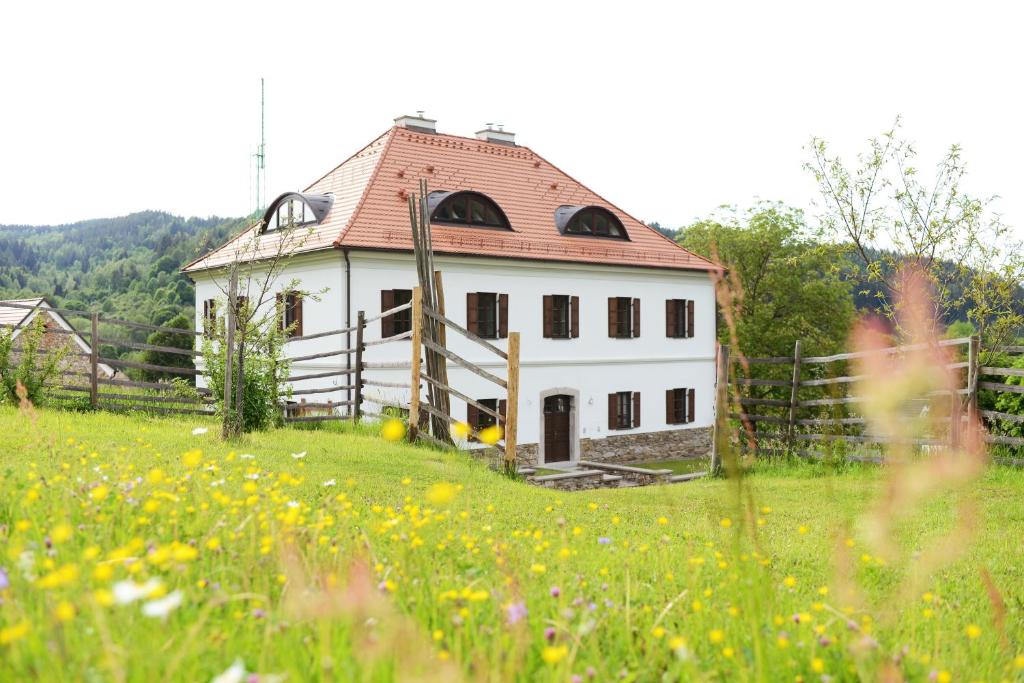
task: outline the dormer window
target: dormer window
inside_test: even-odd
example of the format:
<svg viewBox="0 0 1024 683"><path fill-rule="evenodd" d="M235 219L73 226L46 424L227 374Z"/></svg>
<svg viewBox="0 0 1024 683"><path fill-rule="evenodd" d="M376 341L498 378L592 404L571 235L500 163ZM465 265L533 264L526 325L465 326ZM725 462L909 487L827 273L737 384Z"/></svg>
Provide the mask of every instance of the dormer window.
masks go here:
<svg viewBox="0 0 1024 683"><path fill-rule="evenodd" d="M570 206L566 205L558 208L555 213L555 219L556 225L561 233L567 235L595 236L608 238L628 240L628 235L620 220L610 210L597 206Z"/></svg>
<svg viewBox="0 0 1024 683"><path fill-rule="evenodd" d="M264 231L270 231L320 223L327 216L333 203L333 194L306 194L293 192L283 194L272 202L265 213L263 218L265 226Z"/></svg>
<svg viewBox="0 0 1024 683"><path fill-rule="evenodd" d="M431 222L436 223L511 230L510 224L503 211L494 201L482 194L470 191L460 191L456 192L436 191L428 195L428 203L431 213Z"/></svg>

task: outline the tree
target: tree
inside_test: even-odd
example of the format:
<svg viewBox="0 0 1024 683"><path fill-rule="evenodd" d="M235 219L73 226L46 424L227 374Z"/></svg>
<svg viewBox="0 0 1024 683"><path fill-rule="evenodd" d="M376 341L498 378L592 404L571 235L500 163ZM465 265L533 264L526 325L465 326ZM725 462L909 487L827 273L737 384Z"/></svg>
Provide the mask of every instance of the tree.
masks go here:
<svg viewBox="0 0 1024 683"><path fill-rule="evenodd" d="M194 368L192 358L188 355L162 351L146 350L143 355L143 362L148 364L173 367ZM155 331L147 339L147 344L189 350L194 348L194 335L190 334L161 331ZM178 374L161 371L143 370L142 374L145 381L154 381L183 377ZM191 329L193 321L181 313L167 322L163 326L172 328ZM188 377L190 383L194 382L194 377Z"/></svg>
<svg viewBox="0 0 1024 683"><path fill-rule="evenodd" d="M961 185L967 171L958 145L952 145L936 166L933 179L923 181L915 164L917 153L912 143L898 136L900 123L898 118L890 130L870 141L868 152L859 154L853 165L831 154L824 139L811 138L811 159L805 166L816 179L824 205L820 218L823 234L844 245L853 263L870 281L883 283L875 308L899 329L898 302L906 299L899 290L908 279L902 275L909 270L923 274L932 290L934 306L932 318L937 322L952 322L954 311L963 310L989 345L1005 344L1024 323L1019 287L1024 271L1024 250L991 207L994 197L976 198L965 192Z"/></svg>
<svg viewBox="0 0 1024 683"><path fill-rule="evenodd" d="M802 340L804 354L835 353L844 347L855 315L855 310L849 285L842 276L842 261L832 246L820 244L811 238L801 211L778 203L761 203L744 213L727 207L714 215L684 228L680 243L689 250L718 262L729 270L728 282L734 296L728 314L733 316L736 339L732 339L729 325L718 325L722 343L735 344L749 357L792 355L796 339Z"/></svg>

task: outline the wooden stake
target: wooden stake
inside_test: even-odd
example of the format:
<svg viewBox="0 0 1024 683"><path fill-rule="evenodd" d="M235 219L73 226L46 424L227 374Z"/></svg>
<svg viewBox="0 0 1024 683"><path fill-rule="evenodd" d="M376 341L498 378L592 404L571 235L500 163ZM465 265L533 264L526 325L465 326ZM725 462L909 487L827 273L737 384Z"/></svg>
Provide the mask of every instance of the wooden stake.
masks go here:
<svg viewBox="0 0 1024 683"><path fill-rule="evenodd" d="M969 423L974 424L978 418L978 388L979 384L978 379L980 372L980 335L972 335L969 342L968 361L967 410Z"/></svg>
<svg viewBox="0 0 1024 683"><path fill-rule="evenodd" d="M224 382L222 438L228 438L233 434L232 406L233 392L232 392L233 360L235 323L234 306L231 302L236 301L237 289L237 273L232 272L228 288L228 304L226 308L225 331L225 359Z"/></svg>
<svg viewBox="0 0 1024 683"><path fill-rule="evenodd" d="M92 313L91 318L91 338L90 361L90 403L92 408L96 410L98 403L98 345L99 341L98 330L98 313Z"/></svg>
<svg viewBox="0 0 1024 683"><path fill-rule="evenodd" d="M505 455L506 467L511 470L516 464L517 432L520 370L520 332L510 332L508 338L507 380L507 400L505 422Z"/></svg>
<svg viewBox="0 0 1024 683"><path fill-rule="evenodd" d="M791 394L788 418L787 433L787 447L791 450L794 438L801 372L802 352L801 340L797 339L795 343L794 350Z"/></svg>
<svg viewBox="0 0 1024 683"><path fill-rule="evenodd" d="M714 477L722 472L722 458L728 447L728 431L727 427L728 407L729 348L727 345L720 345L718 362L715 409L714 434L712 446L711 472Z"/></svg>
<svg viewBox="0 0 1024 683"><path fill-rule="evenodd" d="M354 422L360 421L363 390L363 382L362 378L364 341L365 315L365 311L359 310L357 314L356 345L355 352L355 371L353 384L355 388L355 395L352 416Z"/></svg>
<svg viewBox="0 0 1024 683"><path fill-rule="evenodd" d="M422 290L417 287L413 289L411 314L412 318L412 344L409 415L409 425L408 434L410 442L414 442L418 431L420 408L419 404L420 398L419 388L420 384L420 360L422 344L422 324L423 320L422 305Z"/></svg>

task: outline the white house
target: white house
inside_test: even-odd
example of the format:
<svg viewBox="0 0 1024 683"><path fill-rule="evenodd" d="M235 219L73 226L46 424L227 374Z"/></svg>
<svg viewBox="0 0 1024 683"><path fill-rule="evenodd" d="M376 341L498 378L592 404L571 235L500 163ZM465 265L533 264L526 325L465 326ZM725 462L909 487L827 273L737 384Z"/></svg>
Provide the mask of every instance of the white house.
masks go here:
<svg viewBox="0 0 1024 683"><path fill-rule="evenodd" d="M360 309L370 316L409 300L416 277L407 202L422 177L428 181L435 265L443 274L447 316L502 348L509 329L522 333L518 446L521 460L537 464L570 463L580 460L640 461L708 453L710 446L716 375L716 320L714 286L710 274L720 267L687 251L590 190L528 148L516 144L510 132L487 129L470 138L439 134L433 120L407 116L356 154L300 192L282 195L270 205L262 224L183 268L196 282L198 327L221 293L214 280L238 254L236 246L260 229L260 253L271 253L290 225L305 225L310 235L283 271L279 281L300 280L305 291L325 292L317 300L288 297L288 317L298 321L303 335L352 326ZM372 371L374 378L408 382L410 341L368 347L366 361L390 361L399 367ZM497 408L499 388L453 364L448 370L452 387ZM502 367L498 358L458 335L447 336L450 349L486 369ZM336 336L289 343L289 356L302 356L350 345ZM369 325L367 340L401 333L409 328L408 311ZM342 356L292 365L293 376L339 369L352 360ZM481 427L488 417L453 398L453 414ZM302 388L345 385L343 378L302 381ZM407 391L379 391L400 403L408 402ZM346 400L346 390L323 397Z"/></svg>

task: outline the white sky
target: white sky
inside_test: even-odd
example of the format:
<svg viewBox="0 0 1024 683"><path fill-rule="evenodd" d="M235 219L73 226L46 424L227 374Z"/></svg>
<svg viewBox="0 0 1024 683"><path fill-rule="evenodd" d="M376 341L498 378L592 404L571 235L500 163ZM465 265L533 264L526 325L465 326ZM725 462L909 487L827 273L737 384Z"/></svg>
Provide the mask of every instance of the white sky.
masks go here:
<svg viewBox="0 0 1024 683"><path fill-rule="evenodd" d="M185 215L240 215L250 211L250 163L258 140L260 75L267 79L268 193L302 188L386 129L396 116L423 108L443 132L470 136L486 122L502 122L519 140L637 217L678 227L724 203L747 205L759 197L807 207L816 194L812 178L801 168L809 135L820 134L842 151L855 152L899 114L929 164L952 142L963 144L970 172L968 189L979 194L999 194L1002 214L1024 236L1024 154L1021 29L1024 12L1017 3L863 2L701 2L447 2L439 1L359 3L137 2L6 3L0 62L0 223L61 223L155 208Z"/></svg>

